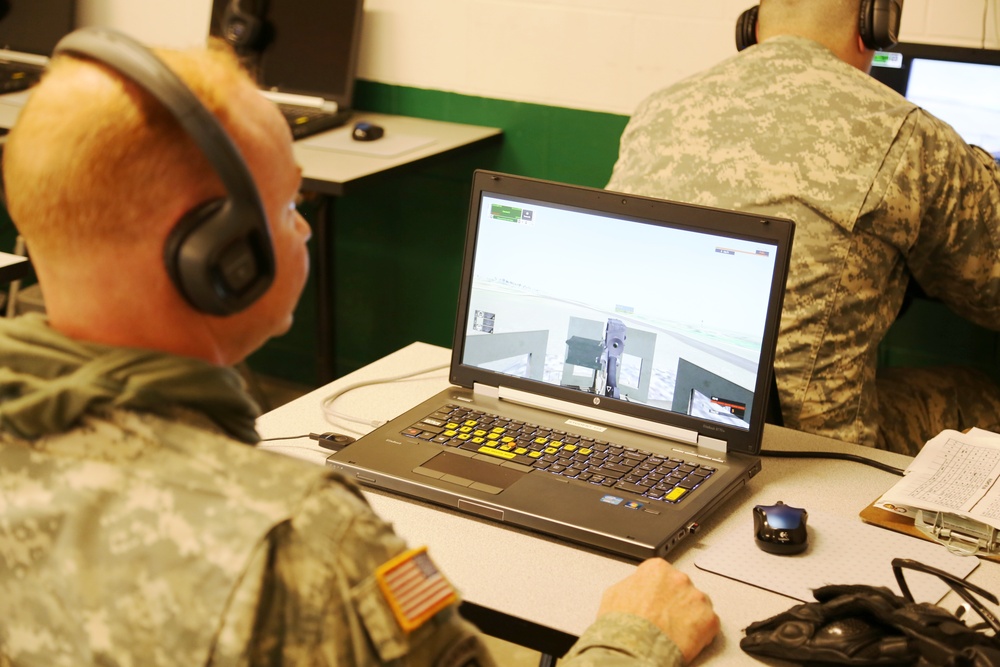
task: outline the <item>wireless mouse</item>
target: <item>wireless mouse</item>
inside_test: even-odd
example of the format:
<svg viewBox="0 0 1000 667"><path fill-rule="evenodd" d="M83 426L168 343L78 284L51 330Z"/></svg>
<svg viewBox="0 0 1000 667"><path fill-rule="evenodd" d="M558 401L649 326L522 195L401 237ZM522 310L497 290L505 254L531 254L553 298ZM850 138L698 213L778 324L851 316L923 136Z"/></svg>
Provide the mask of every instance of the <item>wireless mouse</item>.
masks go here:
<svg viewBox="0 0 1000 667"><path fill-rule="evenodd" d="M384 134L384 127L367 122L361 121L354 126L352 133L352 139L359 141L373 141L381 138Z"/></svg>
<svg viewBox="0 0 1000 667"><path fill-rule="evenodd" d="M784 555L800 553L808 547L807 520L809 515L804 509L790 506L779 501L773 506L758 505L753 508L754 526L754 535L757 546L765 552Z"/></svg>

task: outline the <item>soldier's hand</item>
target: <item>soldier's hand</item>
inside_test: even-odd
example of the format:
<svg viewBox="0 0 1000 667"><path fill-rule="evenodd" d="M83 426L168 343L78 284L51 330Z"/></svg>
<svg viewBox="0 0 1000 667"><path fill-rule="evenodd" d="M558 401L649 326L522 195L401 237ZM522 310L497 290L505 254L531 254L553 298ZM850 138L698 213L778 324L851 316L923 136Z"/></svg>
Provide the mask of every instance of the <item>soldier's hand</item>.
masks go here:
<svg viewBox="0 0 1000 667"><path fill-rule="evenodd" d="M719 620L708 597L694 586L687 575L676 569L665 560L655 558L642 562L631 575L606 590L603 596L598 615L613 612L623 612L635 614L648 619L660 628L679 648L686 662L693 660L712 640L719 631Z"/></svg>

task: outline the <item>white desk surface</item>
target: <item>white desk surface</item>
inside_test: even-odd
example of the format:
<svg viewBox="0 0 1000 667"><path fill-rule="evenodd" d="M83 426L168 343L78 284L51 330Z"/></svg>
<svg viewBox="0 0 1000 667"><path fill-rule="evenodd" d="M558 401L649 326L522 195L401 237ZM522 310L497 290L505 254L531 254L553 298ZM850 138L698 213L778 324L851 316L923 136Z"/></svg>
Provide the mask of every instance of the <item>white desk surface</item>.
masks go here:
<svg viewBox="0 0 1000 667"><path fill-rule="evenodd" d="M432 555L469 602L577 636L593 621L603 588L629 574L634 563L505 526L394 496L366 490L366 494L378 514L392 521L397 531L411 543L429 545ZM673 550L668 558L710 596L722 621L722 633L697 662L701 664L715 656L717 664L762 664L740 651L738 644L747 625L797 605L793 599L697 568L695 562L723 538L740 530L752 534L752 507L757 504L771 505L779 500L808 509L810 516L835 515L844 522L856 521L859 529L877 530L898 541L898 557L912 557L908 546L922 541L862 524L857 513L897 481L898 476L856 463L825 459L765 458L762 472L707 521L700 533ZM257 423L262 438L330 431L350 433L351 422L327 422L321 410L322 399L336 389L364 380L377 380L448 363L450 350L421 343L414 343L343 378L262 416ZM437 370L419 378L358 388L336 400L336 411L368 419L389 419L447 386L446 370ZM855 453L903 468L909 457L864 448L768 425L765 431L764 449L821 450ZM269 448L322 464L328 453L307 439L264 443ZM992 591L1000 591L1000 565L982 560L969 579ZM950 592L942 604L952 609L961 601ZM821 583L868 583L841 579ZM864 540L857 541L856 550L867 549ZM520 575L503 574L520 566ZM536 565L525 569L525 560ZM892 572L887 559L883 568Z"/></svg>
<svg viewBox="0 0 1000 667"><path fill-rule="evenodd" d="M369 112L357 111L344 126L310 137L296 141L293 145L295 158L303 170L303 189L313 189L324 194L343 195L345 187L369 177L385 173L399 167L481 142L500 137L502 130L495 128ZM384 127L385 137L368 143L349 139L354 125L362 120Z"/></svg>

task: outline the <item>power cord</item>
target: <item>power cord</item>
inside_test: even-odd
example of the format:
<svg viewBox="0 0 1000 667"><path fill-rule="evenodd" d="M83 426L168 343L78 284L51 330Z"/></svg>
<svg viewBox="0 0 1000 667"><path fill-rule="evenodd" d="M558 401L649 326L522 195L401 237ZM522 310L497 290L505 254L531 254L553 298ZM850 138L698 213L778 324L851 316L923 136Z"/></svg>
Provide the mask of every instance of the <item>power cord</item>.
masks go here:
<svg viewBox="0 0 1000 667"><path fill-rule="evenodd" d="M335 424L334 419L365 425L371 428L376 428L384 424L385 420L370 420L339 412L333 409L332 405L337 399L350 392L363 387L414 379L422 375L448 368L448 364L442 364L431 367L380 379L360 381L346 385L323 399L321 405L325 418L329 423L340 426L340 424ZM359 434L366 433L362 429L351 427L345 427L349 430Z"/></svg>
<svg viewBox="0 0 1000 667"><path fill-rule="evenodd" d="M795 451L773 450L761 450L759 454L763 456L782 458L822 458L842 460L864 464L896 475L903 476L905 470L875 460L852 454L822 451Z"/></svg>

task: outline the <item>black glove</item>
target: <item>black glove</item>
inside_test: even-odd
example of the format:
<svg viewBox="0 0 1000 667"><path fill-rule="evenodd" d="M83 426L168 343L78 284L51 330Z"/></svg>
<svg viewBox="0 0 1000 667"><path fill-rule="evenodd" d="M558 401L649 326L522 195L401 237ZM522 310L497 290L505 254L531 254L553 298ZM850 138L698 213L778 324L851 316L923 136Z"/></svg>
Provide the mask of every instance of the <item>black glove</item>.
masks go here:
<svg viewBox="0 0 1000 667"><path fill-rule="evenodd" d="M860 585L831 585L813 591L817 602L798 605L771 618L751 624L739 645L745 652L758 656L778 658L807 665L914 665L922 667L972 666L979 667L1000 667L1000 650L993 637L969 627L951 613L935 605L910 602L885 588Z"/></svg>

